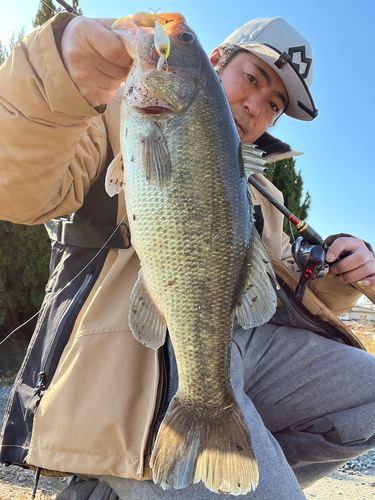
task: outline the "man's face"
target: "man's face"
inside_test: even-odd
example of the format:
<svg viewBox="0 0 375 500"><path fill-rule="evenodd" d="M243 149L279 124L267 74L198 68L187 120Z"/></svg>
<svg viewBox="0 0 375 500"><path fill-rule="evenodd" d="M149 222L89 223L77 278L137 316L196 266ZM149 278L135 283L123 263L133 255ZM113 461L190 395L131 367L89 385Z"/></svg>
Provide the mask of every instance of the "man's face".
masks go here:
<svg viewBox="0 0 375 500"><path fill-rule="evenodd" d="M241 141L248 143L253 143L268 129L286 108L288 101L288 94L284 84L276 72L267 64L257 56L247 51L238 53L218 74L224 87ZM214 67L220 59L220 51L216 48L210 58Z"/></svg>

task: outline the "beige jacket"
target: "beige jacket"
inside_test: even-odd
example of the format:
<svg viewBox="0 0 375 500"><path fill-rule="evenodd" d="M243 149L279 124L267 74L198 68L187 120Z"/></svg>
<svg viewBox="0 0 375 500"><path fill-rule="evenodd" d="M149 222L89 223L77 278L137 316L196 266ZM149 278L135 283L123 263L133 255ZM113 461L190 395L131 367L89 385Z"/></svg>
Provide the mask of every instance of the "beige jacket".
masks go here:
<svg viewBox="0 0 375 500"><path fill-rule="evenodd" d="M32 439L27 461L30 466L39 466L48 474L71 473L106 475L143 479L150 477L147 462L150 429L158 403L158 390L160 383L158 352L146 348L135 340L128 326L128 307L130 294L138 272L139 260L131 247L127 250L111 249L101 274L78 317L49 389L42 399L35 416ZM119 124L121 88L103 115L89 106L67 74L55 44L54 31L69 14L61 13L42 28L34 30L13 52L0 71L0 218L22 224L40 224L55 217L75 212L82 205L84 197L98 174L106 165L109 141L115 155L120 151ZM361 346L335 316L353 306L361 294L349 285L340 285L336 279L320 279L315 282L315 295L308 290L304 303L311 310L339 328L357 347ZM282 231L283 216L255 190L254 203L261 205L265 223L262 239L274 255L273 259L281 279L295 285L296 277L287 268L292 269L294 264L288 238ZM256 178L282 202L282 194L260 174ZM117 221L123 217L126 204L121 200Z"/></svg>

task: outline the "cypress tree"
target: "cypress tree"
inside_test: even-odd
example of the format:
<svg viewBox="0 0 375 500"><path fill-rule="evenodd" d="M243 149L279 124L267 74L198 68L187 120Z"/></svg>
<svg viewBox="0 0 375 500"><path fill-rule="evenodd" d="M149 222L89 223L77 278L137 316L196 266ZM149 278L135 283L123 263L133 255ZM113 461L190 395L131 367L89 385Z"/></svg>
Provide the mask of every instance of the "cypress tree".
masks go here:
<svg viewBox="0 0 375 500"><path fill-rule="evenodd" d="M0 39L0 65L3 64L8 57L14 45L18 43L24 38L25 34L25 28L23 27L18 33L17 38L14 31L9 41L9 45L4 47Z"/></svg>
<svg viewBox="0 0 375 500"><path fill-rule="evenodd" d="M39 8L33 21L33 25L34 27L43 25L47 21L54 16L57 10L56 6L52 0L43 0L40 4ZM71 4L74 9L81 15L83 14L82 10L79 7L79 0L73 0L72 4Z"/></svg>
<svg viewBox="0 0 375 500"><path fill-rule="evenodd" d="M300 170L297 174L295 167L295 158L288 158L272 163L270 163L264 176L271 181L283 194L284 198L284 205L297 217L301 220L307 219L309 208L310 210L311 196L307 190L303 199L303 182ZM283 229L285 233L292 237L292 234L288 220L284 219ZM297 234L294 228L292 233Z"/></svg>
<svg viewBox="0 0 375 500"><path fill-rule="evenodd" d="M52 0L43 0L40 4L39 8L33 21L33 25L34 27L41 26L55 15L56 9L56 7Z"/></svg>
<svg viewBox="0 0 375 500"><path fill-rule="evenodd" d="M83 13L81 9L78 4L79 4L79 0L73 0L73 1L72 5L74 9L79 13L77 14L83 15Z"/></svg>

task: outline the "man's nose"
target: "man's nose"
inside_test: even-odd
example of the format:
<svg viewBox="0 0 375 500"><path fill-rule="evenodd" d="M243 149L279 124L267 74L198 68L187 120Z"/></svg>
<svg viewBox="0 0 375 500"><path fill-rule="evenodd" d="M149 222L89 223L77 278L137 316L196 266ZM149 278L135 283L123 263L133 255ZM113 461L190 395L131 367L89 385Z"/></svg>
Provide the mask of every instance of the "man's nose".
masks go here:
<svg viewBox="0 0 375 500"><path fill-rule="evenodd" d="M255 95L251 95L246 98L243 103L243 106L247 114L252 115L250 116L256 117L259 115L261 108L262 102L261 104L261 99L260 97Z"/></svg>

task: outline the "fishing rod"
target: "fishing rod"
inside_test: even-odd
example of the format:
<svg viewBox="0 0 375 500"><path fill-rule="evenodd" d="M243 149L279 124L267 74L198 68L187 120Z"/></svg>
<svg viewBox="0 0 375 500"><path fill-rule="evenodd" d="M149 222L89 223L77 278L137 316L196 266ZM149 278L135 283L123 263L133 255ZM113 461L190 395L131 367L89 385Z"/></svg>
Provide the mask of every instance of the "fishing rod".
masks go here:
<svg viewBox="0 0 375 500"><path fill-rule="evenodd" d="M294 258L302 273L294 295L295 302L302 302L306 286L309 280L313 280L317 278L323 277L329 272L329 265L334 263L328 264L325 258L326 253L329 247L315 230L304 221L299 219L282 204L270 193L251 175L247 181L254 187L284 215L295 228L298 233L302 235L292 244L292 251ZM335 262L348 255L343 253Z"/></svg>
<svg viewBox="0 0 375 500"><path fill-rule="evenodd" d="M304 221L299 220L298 218L283 205L257 181L254 177L250 176L247 181L251 184L274 205L295 227L298 233L302 233L305 240L309 243L313 245L321 245L326 252L329 247L315 230Z"/></svg>
<svg viewBox="0 0 375 500"><path fill-rule="evenodd" d="M63 0L55 0L70 13L74 14L78 16L80 15L73 7Z"/></svg>

